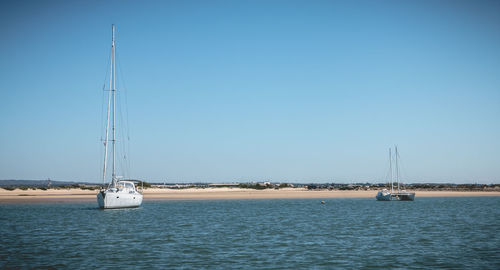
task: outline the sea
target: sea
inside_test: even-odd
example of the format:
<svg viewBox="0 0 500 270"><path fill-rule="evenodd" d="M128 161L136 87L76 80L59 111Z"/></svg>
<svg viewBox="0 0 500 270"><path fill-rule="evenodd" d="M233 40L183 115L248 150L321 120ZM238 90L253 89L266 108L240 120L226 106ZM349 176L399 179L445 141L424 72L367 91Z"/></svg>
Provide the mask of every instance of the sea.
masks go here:
<svg viewBox="0 0 500 270"><path fill-rule="evenodd" d="M242 269L500 269L500 197L417 198L413 202L380 202L372 198L241 200L145 201L139 209L99 210L96 202L17 204L0 204L0 269Z"/></svg>

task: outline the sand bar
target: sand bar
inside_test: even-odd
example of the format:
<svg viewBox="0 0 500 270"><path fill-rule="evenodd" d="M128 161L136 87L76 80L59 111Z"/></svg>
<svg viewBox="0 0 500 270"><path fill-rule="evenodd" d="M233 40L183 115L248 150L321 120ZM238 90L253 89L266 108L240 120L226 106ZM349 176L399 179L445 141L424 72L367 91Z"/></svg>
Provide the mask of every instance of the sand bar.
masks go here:
<svg viewBox="0 0 500 270"><path fill-rule="evenodd" d="M144 201L153 200L204 200L245 199L273 199L328 198L374 198L378 190L356 190L350 191L330 190L314 190L310 191L302 188L287 188L278 190L270 189L262 190L231 188L193 188L189 189L144 189ZM18 189L11 191L0 189L0 204L11 203L39 203L78 202L95 201L98 190L65 189L33 190L22 190ZM416 199L423 197L461 197L484 196L500 196L500 192L496 191L416 191Z"/></svg>

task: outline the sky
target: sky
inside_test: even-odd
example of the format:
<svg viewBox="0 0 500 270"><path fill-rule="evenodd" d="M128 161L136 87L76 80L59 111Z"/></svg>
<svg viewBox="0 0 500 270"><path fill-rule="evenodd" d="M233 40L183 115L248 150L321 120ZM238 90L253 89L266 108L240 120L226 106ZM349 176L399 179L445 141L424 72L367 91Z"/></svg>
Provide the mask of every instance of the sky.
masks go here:
<svg viewBox="0 0 500 270"><path fill-rule="evenodd" d="M238 182L257 181L290 182L385 182L388 168L388 148L398 145L403 182L500 183L500 1L292 1L196 1L0 1L0 179L42 179L102 182L103 145L102 141L109 70L112 24L116 24L118 126L118 149L125 149L128 167L119 165L119 175L154 182Z"/></svg>

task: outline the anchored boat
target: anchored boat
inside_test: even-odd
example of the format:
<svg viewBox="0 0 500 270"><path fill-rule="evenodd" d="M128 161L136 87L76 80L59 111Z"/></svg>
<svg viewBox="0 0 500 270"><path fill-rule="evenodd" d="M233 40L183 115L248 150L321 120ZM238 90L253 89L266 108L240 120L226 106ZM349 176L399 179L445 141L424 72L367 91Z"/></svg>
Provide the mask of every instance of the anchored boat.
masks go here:
<svg viewBox="0 0 500 270"><path fill-rule="evenodd" d="M97 200L98 204L101 209L121 208L139 207L142 204L143 196L137 189L133 181L118 180L118 176L116 174L116 142L115 107L115 36L115 26L112 24L112 42L110 82L109 88L106 126L106 130L104 142L104 155L103 178L104 183L106 179L108 156L109 128L110 116L111 114L112 128L112 169L111 180L107 188L101 190L97 195Z"/></svg>
<svg viewBox="0 0 500 270"><path fill-rule="evenodd" d="M387 190L388 189L383 189L376 194L376 199L380 201L390 201L394 200L403 201L413 201L415 197L415 193L411 192L407 192L407 191L401 188L399 172L398 160L399 156L397 146L395 146L395 153L394 157L395 163L395 173L397 185L397 192L394 191L393 173L392 162L393 158L391 149L389 149L389 176L391 184L391 191Z"/></svg>

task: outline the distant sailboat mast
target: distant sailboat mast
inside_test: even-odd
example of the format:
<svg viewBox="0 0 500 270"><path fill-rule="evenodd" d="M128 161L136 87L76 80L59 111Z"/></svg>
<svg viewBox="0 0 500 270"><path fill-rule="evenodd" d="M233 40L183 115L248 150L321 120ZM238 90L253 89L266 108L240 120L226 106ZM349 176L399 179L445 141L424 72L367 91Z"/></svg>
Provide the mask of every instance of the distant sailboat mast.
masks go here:
<svg viewBox="0 0 500 270"><path fill-rule="evenodd" d="M399 174L398 157L398 153L397 146L395 146L395 159L396 165L395 163L396 167L396 180L397 182L398 192L400 192L400 187Z"/></svg>
<svg viewBox="0 0 500 270"><path fill-rule="evenodd" d="M390 166L389 175L391 183L391 193L393 193L394 186L393 184L392 167L392 155L391 148L389 148L389 160L390 164L389 164Z"/></svg>

